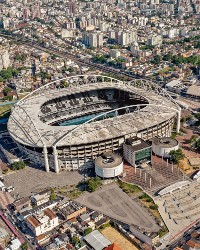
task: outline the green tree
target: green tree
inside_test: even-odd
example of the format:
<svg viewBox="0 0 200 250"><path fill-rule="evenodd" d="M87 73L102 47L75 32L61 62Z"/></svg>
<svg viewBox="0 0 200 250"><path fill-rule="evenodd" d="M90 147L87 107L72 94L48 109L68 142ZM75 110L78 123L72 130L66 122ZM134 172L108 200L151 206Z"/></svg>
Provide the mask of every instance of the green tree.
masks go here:
<svg viewBox="0 0 200 250"><path fill-rule="evenodd" d="M200 139L199 139L198 140L197 139L195 143L195 147L199 152L200 150Z"/></svg>
<svg viewBox="0 0 200 250"><path fill-rule="evenodd" d="M67 70L71 73L75 72L74 71L74 68L73 67L69 67Z"/></svg>
<svg viewBox="0 0 200 250"><path fill-rule="evenodd" d="M72 238L72 244L75 246L80 242L79 237L75 236Z"/></svg>
<svg viewBox="0 0 200 250"><path fill-rule="evenodd" d="M89 227L85 229L84 232L84 236L85 236L92 232L92 228Z"/></svg>
<svg viewBox="0 0 200 250"><path fill-rule="evenodd" d="M57 57L57 55L53 54L51 56L52 59L56 59Z"/></svg>
<svg viewBox="0 0 200 250"><path fill-rule="evenodd" d="M94 62L98 62L103 64L104 63L108 62L107 61L105 57L106 56L99 55L97 55L92 58Z"/></svg>
<svg viewBox="0 0 200 250"><path fill-rule="evenodd" d="M186 121L186 117L182 117L181 119L181 123L183 123L183 125Z"/></svg>
<svg viewBox="0 0 200 250"><path fill-rule="evenodd" d="M24 169L26 165L23 161L18 161L20 162L15 162L10 165L11 169L13 170L17 170Z"/></svg>
<svg viewBox="0 0 200 250"><path fill-rule="evenodd" d="M49 79L52 77L45 71L41 71L38 75L43 79Z"/></svg>
<svg viewBox="0 0 200 250"><path fill-rule="evenodd" d="M12 89L8 87L5 87L3 91L5 95L9 95L7 94L12 91Z"/></svg>
<svg viewBox="0 0 200 250"><path fill-rule="evenodd" d="M196 115L195 113L195 118L198 119L198 120L195 125L199 126L200 124L200 113L199 111Z"/></svg>
<svg viewBox="0 0 200 250"><path fill-rule="evenodd" d="M158 205L156 204L152 205L150 205L149 208L153 210L157 210L158 209Z"/></svg>
<svg viewBox="0 0 200 250"><path fill-rule="evenodd" d="M108 38L107 43L111 44L115 44L115 39L112 38Z"/></svg>
<svg viewBox="0 0 200 250"><path fill-rule="evenodd" d="M25 242L21 245L21 249L24 250L28 250L28 246L27 242Z"/></svg>
<svg viewBox="0 0 200 250"><path fill-rule="evenodd" d="M88 179L87 186L87 190L90 192L94 192L98 187L102 185L101 179L98 177L95 177L91 178L89 181Z"/></svg>
<svg viewBox="0 0 200 250"><path fill-rule="evenodd" d="M27 57L26 54L21 53L23 54L21 54L17 53L14 58L16 60L21 61L25 61Z"/></svg>
<svg viewBox="0 0 200 250"><path fill-rule="evenodd" d="M5 81L6 80L7 80L13 77L13 76L17 76L19 74L19 70L11 68L11 67L6 68L8 69L4 69L0 71L0 78Z"/></svg>
<svg viewBox="0 0 200 250"><path fill-rule="evenodd" d="M159 64L161 61L161 56L160 55L156 55L156 57L155 55L152 61L152 63L157 64Z"/></svg>
<svg viewBox="0 0 200 250"><path fill-rule="evenodd" d="M51 190L50 200L56 200L57 198L57 197L56 193L54 189Z"/></svg>
<svg viewBox="0 0 200 250"><path fill-rule="evenodd" d="M171 158L173 162L177 164L177 162L178 164L180 160L184 159L185 156L182 150L182 149L179 148L178 150L173 150L169 152L171 153L169 153Z"/></svg>
<svg viewBox="0 0 200 250"><path fill-rule="evenodd" d="M189 141L191 145L192 144L195 143L197 140L198 136L194 135L192 135Z"/></svg>

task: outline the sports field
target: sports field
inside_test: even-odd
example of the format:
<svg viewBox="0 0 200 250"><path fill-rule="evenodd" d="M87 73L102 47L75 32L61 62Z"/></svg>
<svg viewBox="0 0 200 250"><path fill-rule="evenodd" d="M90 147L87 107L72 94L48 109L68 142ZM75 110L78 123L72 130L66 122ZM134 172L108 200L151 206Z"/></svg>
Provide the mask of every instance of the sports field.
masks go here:
<svg viewBox="0 0 200 250"><path fill-rule="evenodd" d="M137 250L140 248L138 248L134 245L121 234L114 228L112 227L106 227L106 228L101 231L101 232L110 242L115 243L123 250Z"/></svg>

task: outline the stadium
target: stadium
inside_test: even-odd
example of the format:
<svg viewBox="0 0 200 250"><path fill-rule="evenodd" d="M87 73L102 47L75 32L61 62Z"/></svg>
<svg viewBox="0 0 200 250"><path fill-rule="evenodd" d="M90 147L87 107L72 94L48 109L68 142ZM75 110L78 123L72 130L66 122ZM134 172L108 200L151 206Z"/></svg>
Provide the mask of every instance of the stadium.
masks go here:
<svg viewBox="0 0 200 250"><path fill-rule="evenodd" d="M121 149L124 141L129 137L136 136L148 141L156 136L170 136L174 125L175 120L177 120L177 133L180 128L180 108L167 92L156 84L148 80L142 79L138 79L128 82L118 80L110 77L99 75L80 75L54 81L47 84L35 90L19 101L15 104L8 122L8 130L11 136L16 143L23 154L27 155L30 160L45 167L47 173L51 169L57 173L62 170L75 170L81 168L87 168L92 166L95 159L104 152L115 152Z"/></svg>

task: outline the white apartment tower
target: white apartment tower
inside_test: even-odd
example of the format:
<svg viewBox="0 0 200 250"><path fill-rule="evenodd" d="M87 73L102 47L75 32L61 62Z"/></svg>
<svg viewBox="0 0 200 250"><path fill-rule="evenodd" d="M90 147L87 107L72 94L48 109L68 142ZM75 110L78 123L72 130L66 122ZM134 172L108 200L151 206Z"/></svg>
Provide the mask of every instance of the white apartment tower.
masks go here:
<svg viewBox="0 0 200 250"><path fill-rule="evenodd" d="M0 70L4 69L2 68L7 69L10 65L10 59L8 50L6 50L2 48L0 48Z"/></svg>
<svg viewBox="0 0 200 250"><path fill-rule="evenodd" d="M103 34L99 32L84 32L83 35L83 39L82 37L83 42L86 46L95 47L95 48L98 47L102 47L103 45Z"/></svg>

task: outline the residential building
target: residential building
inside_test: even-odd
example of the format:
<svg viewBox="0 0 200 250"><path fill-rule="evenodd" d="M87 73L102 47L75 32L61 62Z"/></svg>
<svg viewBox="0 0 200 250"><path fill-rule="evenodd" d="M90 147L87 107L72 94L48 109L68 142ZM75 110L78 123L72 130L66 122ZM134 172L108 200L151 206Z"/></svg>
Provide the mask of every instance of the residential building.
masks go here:
<svg viewBox="0 0 200 250"><path fill-rule="evenodd" d="M32 230L36 237L37 236L41 235L51 230L59 225L58 218L58 216L50 209L48 208L44 210L29 216L26 219L26 223L28 227Z"/></svg>
<svg viewBox="0 0 200 250"><path fill-rule="evenodd" d="M102 47L103 45L103 34L100 32L83 32L83 34L82 38L83 42L86 46L95 47Z"/></svg>
<svg viewBox="0 0 200 250"><path fill-rule="evenodd" d="M3 48L2 46L0 49L0 70L4 69L2 68L7 69L10 65L10 56L8 50Z"/></svg>
<svg viewBox="0 0 200 250"><path fill-rule="evenodd" d="M35 194L30 197L31 199L32 204L36 205L37 206L38 206L45 203L49 201L51 192L50 190L45 190L40 192L36 194Z"/></svg>
<svg viewBox="0 0 200 250"><path fill-rule="evenodd" d="M162 43L162 36L160 35L153 35L149 37L148 36L147 45L153 46L157 45L161 45Z"/></svg>
<svg viewBox="0 0 200 250"><path fill-rule="evenodd" d="M86 208L85 206L81 206L81 205L73 201L68 201L70 202L67 202L58 206L58 210L60 214L64 217L65 217L66 220L71 220L69 219L75 218L82 214L86 212Z"/></svg>
<svg viewBox="0 0 200 250"><path fill-rule="evenodd" d="M115 49L111 49L110 51L110 55L111 57L116 59L116 58L120 57L121 54L119 50Z"/></svg>

